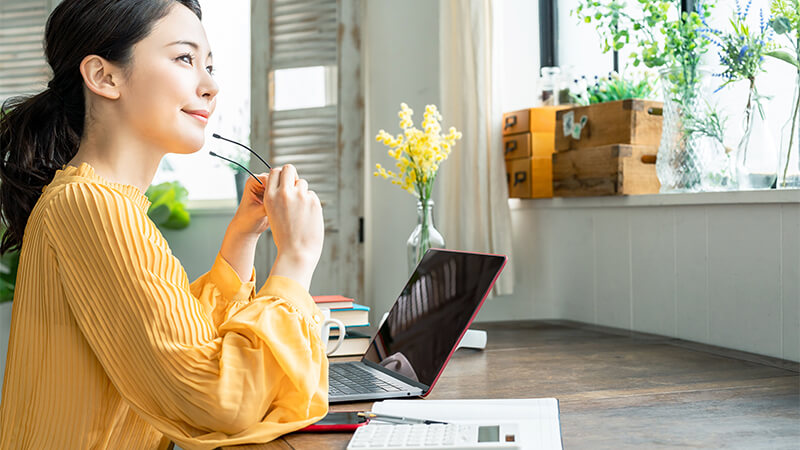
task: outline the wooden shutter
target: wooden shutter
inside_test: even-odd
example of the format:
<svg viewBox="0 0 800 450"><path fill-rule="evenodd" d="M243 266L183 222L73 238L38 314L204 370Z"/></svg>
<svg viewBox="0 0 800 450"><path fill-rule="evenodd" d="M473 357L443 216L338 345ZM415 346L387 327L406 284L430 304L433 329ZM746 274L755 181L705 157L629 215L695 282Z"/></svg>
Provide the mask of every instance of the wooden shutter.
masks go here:
<svg viewBox="0 0 800 450"><path fill-rule="evenodd" d="M291 162L322 200L326 228L325 245L312 285L313 293L337 293L360 298L363 291L363 246L361 242L362 191L364 112L360 73L359 0L253 0L252 5L251 75L252 82L251 141L253 148L263 152L274 167ZM336 75L334 105L285 111L273 111L274 70L316 66L331 67ZM274 243L260 243L256 263L258 270L264 272L268 270L275 256ZM261 171L265 169L254 156L250 165Z"/></svg>
<svg viewBox="0 0 800 450"><path fill-rule="evenodd" d="M12 96L34 94L43 90L51 77L52 73L44 58L43 46L45 25L54 2L50 0L1 0L0 5L0 104Z"/></svg>
<svg viewBox="0 0 800 450"><path fill-rule="evenodd" d="M337 62L337 11L338 13L337 0L270 0L269 5L270 9L269 20L269 37L272 48L270 65L272 70L301 67L318 66L335 66Z"/></svg>

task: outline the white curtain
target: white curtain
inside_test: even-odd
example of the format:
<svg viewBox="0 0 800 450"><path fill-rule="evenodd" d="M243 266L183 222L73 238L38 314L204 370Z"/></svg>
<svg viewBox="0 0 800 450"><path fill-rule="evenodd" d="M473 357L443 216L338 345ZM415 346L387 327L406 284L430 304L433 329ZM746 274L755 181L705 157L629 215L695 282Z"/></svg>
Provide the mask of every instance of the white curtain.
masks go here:
<svg viewBox="0 0 800 450"><path fill-rule="evenodd" d="M440 51L443 128L454 126L463 133L462 140L457 143L446 162L441 167L441 183L439 223L448 248L508 255L509 260L493 291L495 295L511 294L513 290L512 247L510 214L501 133L502 116L498 70L500 45L493 33L493 0L442 0L440 12Z"/></svg>

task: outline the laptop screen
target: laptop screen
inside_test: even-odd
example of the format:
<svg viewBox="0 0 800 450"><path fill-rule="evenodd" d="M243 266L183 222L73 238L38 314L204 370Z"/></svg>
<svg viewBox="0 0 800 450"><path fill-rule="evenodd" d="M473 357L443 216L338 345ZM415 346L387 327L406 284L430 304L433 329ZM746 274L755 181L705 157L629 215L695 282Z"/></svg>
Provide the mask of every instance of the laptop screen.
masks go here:
<svg viewBox="0 0 800 450"><path fill-rule="evenodd" d="M506 256L431 249L426 253L410 278L366 352L364 359L431 387L495 280L505 263Z"/></svg>

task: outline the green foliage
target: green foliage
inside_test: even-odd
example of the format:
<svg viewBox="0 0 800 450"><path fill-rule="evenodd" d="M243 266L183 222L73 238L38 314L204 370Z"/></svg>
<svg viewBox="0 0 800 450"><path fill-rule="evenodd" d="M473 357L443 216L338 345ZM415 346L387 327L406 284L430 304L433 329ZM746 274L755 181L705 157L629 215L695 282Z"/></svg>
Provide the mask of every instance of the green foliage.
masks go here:
<svg viewBox="0 0 800 450"><path fill-rule="evenodd" d="M0 257L0 303L11 301L13 300L20 254L19 250L8 252ZM6 226L0 222L0 236L4 235L6 231Z"/></svg>
<svg viewBox="0 0 800 450"><path fill-rule="evenodd" d="M186 203L188 196L188 191L178 181L173 182L165 182L148 188L145 194L151 202L151 204L148 210L148 215L157 226L169 229L182 229L187 227L190 222L190 215L186 208Z"/></svg>
<svg viewBox="0 0 800 450"><path fill-rule="evenodd" d="M726 32L708 28L708 37L719 49L719 58L724 70L720 75L725 81L722 86L741 80L754 80L759 73L763 72L764 55L776 48L770 37L771 32L767 23L763 21L760 27L753 29L746 22L746 11L743 15L737 11L730 20L731 30Z"/></svg>
<svg viewBox="0 0 800 450"><path fill-rule="evenodd" d="M771 14L775 19L772 20L780 22L778 26L780 28L775 28L776 33L783 34L791 30L796 33L800 33L800 0L773 0L770 6ZM785 27L786 31L782 31L781 27Z"/></svg>
<svg viewBox="0 0 800 450"><path fill-rule="evenodd" d="M619 51L634 40L640 51L632 53L634 67L643 63L647 68L672 67L696 68L702 55L707 51L708 42L700 32L704 18L710 14L711 5L707 3L700 4L698 12L680 13L680 2L676 0L637 0L638 9L636 17L630 13L633 7L628 7L625 0L580 0L579 6L573 11L582 22L594 24L603 41L604 52L615 50ZM671 8L679 13L677 18L670 18Z"/></svg>
<svg viewBox="0 0 800 450"><path fill-rule="evenodd" d="M622 76L615 72L611 72L607 77L597 78L595 84L582 88L578 88L577 94L570 92L573 102L583 105L593 104L628 99L647 99L652 97L655 91L654 82L650 75L645 73L640 80L629 79Z"/></svg>
<svg viewBox="0 0 800 450"><path fill-rule="evenodd" d="M697 118L692 110L687 110L685 114L683 131L687 137L693 134L712 138L724 145L724 140L727 117L721 116L716 107L707 103L706 108L708 112L703 118Z"/></svg>
<svg viewBox="0 0 800 450"><path fill-rule="evenodd" d="M790 44L790 51L776 50L766 53L768 55L791 64L800 72L800 0L773 0L771 4L771 13L774 18L770 21L770 25L776 34L785 36L788 40Z"/></svg>

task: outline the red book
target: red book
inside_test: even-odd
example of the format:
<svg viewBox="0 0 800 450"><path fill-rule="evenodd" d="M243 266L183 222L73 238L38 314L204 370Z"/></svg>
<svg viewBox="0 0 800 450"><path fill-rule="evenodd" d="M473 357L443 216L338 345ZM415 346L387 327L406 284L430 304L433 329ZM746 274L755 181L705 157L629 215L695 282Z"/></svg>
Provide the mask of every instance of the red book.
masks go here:
<svg viewBox="0 0 800 450"><path fill-rule="evenodd" d="M352 308L355 299L345 297L340 295L321 295L319 296L314 296L312 297L315 302L320 308L333 309L341 309Z"/></svg>

